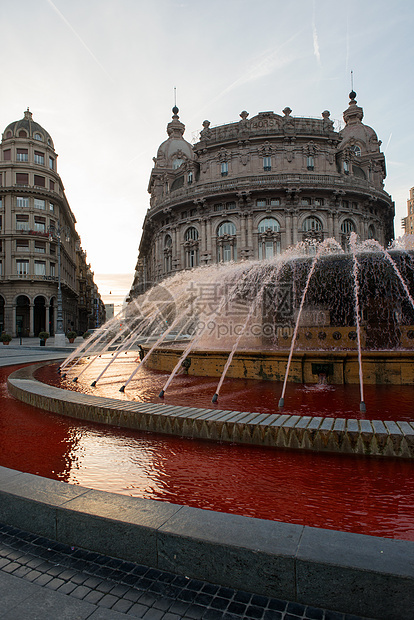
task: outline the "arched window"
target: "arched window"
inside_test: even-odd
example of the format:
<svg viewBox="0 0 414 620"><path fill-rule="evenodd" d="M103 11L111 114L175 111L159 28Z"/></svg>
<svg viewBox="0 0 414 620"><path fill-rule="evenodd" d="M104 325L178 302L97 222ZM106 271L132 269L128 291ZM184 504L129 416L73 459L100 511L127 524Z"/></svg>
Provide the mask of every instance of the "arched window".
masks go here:
<svg viewBox="0 0 414 620"><path fill-rule="evenodd" d="M371 224L368 229L368 239L377 239L376 233L376 229L375 229L374 225Z"/></svg>
<svg viewBox="0 0 414 620"><path fill-rule="evenodd" d="M220 225L217 231L217 236L232 235L236 235L236 228L234 224L231 222L227 221L220 224Z"/></svg>
<svg viewBox="0 0 414 620"><path fill-rule="evenodd" d="M22 138L26 138L27 136L27 135L26 131L22 130L20 130L18 136Z"/></svg>
<svg viewBox="0 0 414 620"><path fill-rule="evenodd" d="M351 152L352 151L355 156L360 157L361 155L361 150L359 146L357 145L354 145L350 146L350 148Z"/></svg>
<svg viewBox="0 0 414 620"><path fill-rule="evenodd" d="M218 262L227 262L237 260L236 230L236 226L230 221L226 221L219 225L217 232L217 258Z"/></svg>
<svg viewBox="0 0 414 620"><path fill-rule="evenodd" d="M259 222L258 229L259 237L258 241L259 259L269 259L280 253L280 223L274 218L268 217L263 219Z"/></svg>
<svg viewBox="0 0 414 620"><path fill-rule="evenodd" d="M312 216L307 218L306 218L303 223L303 231L306 232L318 232L322 231L322 226L321 221L317 218Z"/></svg>
<svg viewBox="0 0 414 620"><path fill-rule="evenodd" d="M168 273L172 271L172 239L170 235L166 235L165 237L164 244L164 269L166 273Z"/></svg>
<svg viewBox="0 0 414 620"><path fill-rule="evenodd" d="M258 232L261 233L268 231L277 232L281 231L280 230L280 226L278 221L274 218L263 218L265 219L261 220L258 226Z"/></svg>
<svg viewBox="0 0 414 620"><path fill-rule="evenodd" d="M195 227L191 227L189 228L188 228L185 234L185 241L196 240L198 240L199 236L197 229Z"/></svg>
<svg viewBox="0 0 414 620"><path fill-rule="evenodd" d="M221 165L221 176L227 176L228 174L228 163L226 162L222 162Z"/></svg>
<svg viewBox="0 0 414 620"><path fill-rule="evenodd" d="M185 246L185 262L187 268L193 268L199 265L199 235L198 231L195 227L191 227L186 230L184 238L185 238L184 248Z"/></svg>
<svg viewBox="0 0 414 620"><path fill-rule="evenodd" d="M43 141L42 135L39 133L35 133L34 136L35 139L39 141Z"/></svg>
<svg viewBox="0 0 414 620"><path fill-rule="evenodd" d="M342 222L341 227L341 232L345 234L348 234L356 231L355 225L353 221L349 219L347 219Z"/></svg>

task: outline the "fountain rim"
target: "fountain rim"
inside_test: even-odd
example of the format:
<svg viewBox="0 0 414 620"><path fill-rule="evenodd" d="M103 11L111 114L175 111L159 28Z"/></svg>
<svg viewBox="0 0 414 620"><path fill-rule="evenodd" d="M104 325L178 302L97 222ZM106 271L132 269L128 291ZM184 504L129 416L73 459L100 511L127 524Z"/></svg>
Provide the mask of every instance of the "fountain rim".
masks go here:
<svg viewBox="0 0 414 620"><path fill-rule="evenodd" d="M414 423L399 421L360 420L353 418L323 418L319 416L301 416L282 413L268 414L210 409L129 401L86 394L55 387L38 381L32 374L40 367L52 364L51 360L28 365L11 373L7 381L9 392L19 400L51 412L88 421L143 431L223 442L247 444L273 448L378 457L414 459Z"/></svg>

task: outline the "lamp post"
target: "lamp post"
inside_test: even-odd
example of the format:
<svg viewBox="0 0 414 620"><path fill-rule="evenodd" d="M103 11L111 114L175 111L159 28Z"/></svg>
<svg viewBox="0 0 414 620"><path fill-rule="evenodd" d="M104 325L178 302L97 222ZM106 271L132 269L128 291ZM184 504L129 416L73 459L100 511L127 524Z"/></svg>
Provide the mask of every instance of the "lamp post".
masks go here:
<svg viewBox="0 0 414 620"><path fill-rule="evenodd" d="M63 303L61 285L61 242L62 234L66 233L66 240L69 241L69 231L68 227L64 226L57 222L56 226L49 227L49 240L57 239L58 272L58 283L57 306L57 327L55 335L55 346L62 347L66 345L63 324Z"/></svg>

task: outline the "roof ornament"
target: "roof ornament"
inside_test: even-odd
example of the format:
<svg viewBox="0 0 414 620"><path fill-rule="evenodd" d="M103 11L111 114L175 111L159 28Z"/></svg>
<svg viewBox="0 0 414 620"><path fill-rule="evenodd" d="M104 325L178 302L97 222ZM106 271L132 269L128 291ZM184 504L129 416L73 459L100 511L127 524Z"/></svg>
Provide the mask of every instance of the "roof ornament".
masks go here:
<svg viewBox="0 0 414 620"><path fill-rule="evenodd" d="M28 106L27 109L24 113L24 119L27 120L32 120L32 111L31 113Z"/></svg>

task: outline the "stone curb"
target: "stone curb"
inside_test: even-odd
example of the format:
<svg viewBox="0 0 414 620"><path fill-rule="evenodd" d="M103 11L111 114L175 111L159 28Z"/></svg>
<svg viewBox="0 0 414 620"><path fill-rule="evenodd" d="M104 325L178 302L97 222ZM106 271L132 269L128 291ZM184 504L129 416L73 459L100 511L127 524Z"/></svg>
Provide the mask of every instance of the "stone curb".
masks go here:
<svg viewBox="0 0 414 620"><path fill-rule="evenodd" d="M362 420L339 418L324 418L317 416L300 416L276 413L270 415L176 406L168 406L161 404L133 402L82 394L40 383L33 378L33 373L42 363L16 370L8 379L8 387L12 395L24 402L51 412L91 421L139 430L226 442L262 445L272 447L388 457L414 458L414 423L372 420Z"/></svg>
<svg viewBox="0 0 414 620"><path fill-rule="evenodd" d="M247 589L255 593L367 617L390 620L410 620L414 606L414 542L388 539L232 515L98 491L0 467L0 521L62 543L167 571L237 589Z"/></svg>

